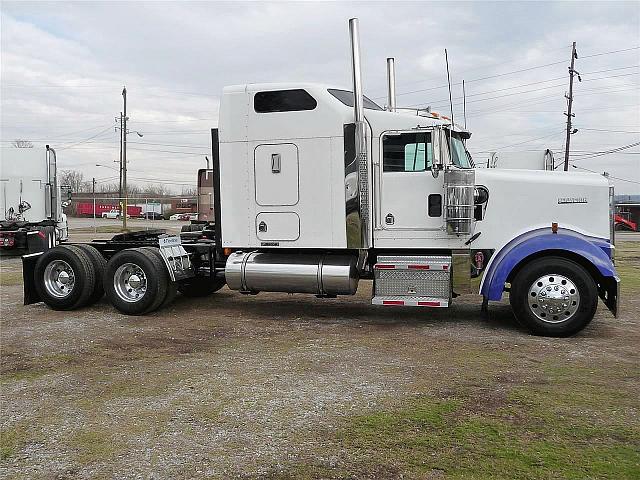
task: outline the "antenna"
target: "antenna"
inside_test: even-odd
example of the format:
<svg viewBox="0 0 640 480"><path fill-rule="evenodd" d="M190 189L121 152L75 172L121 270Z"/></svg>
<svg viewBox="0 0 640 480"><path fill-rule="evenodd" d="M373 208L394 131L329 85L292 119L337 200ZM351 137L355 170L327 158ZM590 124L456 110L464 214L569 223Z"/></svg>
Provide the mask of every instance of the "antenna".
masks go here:
<svg viewBox="0 0 640 480"><path fill-rule="evenodd" d="M465 82L463 78L462 82L463 98L463 111L464 121L464 125L465 131L467 128L466 109L466 97Z"/></svg>
<svg viewBox="0 0 640 480"><path fill-rule="evenodd" d="M450 105L451 117L451 127L449 130L449 147L451 152L452 144L452 132L454 128L454 117L452 101L451 84L450 79L449 66L447 49L445 47L445 56L447 72L448 85Z"/></svg>
<svg viewBox="0 0 640 480"><path fill-rule="evenodd" d="M448 55L446 47L445 50L445 56L447 73L448 87L449 93L450 107L451 117L452 127L453 129L454 119L452 100L452 97L451 86L449 68Z"/></svg>

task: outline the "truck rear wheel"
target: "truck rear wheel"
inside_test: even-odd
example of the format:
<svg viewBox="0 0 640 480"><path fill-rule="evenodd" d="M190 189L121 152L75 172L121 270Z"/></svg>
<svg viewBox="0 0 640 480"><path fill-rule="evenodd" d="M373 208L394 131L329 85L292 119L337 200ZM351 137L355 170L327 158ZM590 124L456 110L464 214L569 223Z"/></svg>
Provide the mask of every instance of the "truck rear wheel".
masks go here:
<svg viewBox="0 0 640 480"><path fill-rule="evenodd" d="M136 249L126 249L113 256L108 262L104 277L104 289L107 297L115 308L122 313L130 315L140 315L151 312L161 304L165 298L168 284L166 274L166 266L155 254L142 248Z"/></svg>
<svg viewBox="0 0 640 480"><path fill-rule="evenodd" d="M85 252L89 258L94 268L96 280L93 290L87 303L87 305L92 305L101 299L104 295L103 278L107 263L105 259L99 251L94 246L82 244L76 246Z"/></svg>
<svg viewBox="0 0 640 480"><path fill-rule="evenodd" d="M563 337L573 335L586 327L593 318L597 309L598 295L596 284L588 272L580 265L572 261L559 257L545 257L527 264L516 276L511 283L510 302L517 320L536 335Z"/></svg>
<svg viewBox="0 0 640 480"><path fill-rule="evenodd" d="M87 304L94 289L96 280L95 271L90 259L84 251L76 246L70 245L55 247L43 253L37 262L34 273L36 291L45 304L56 310L70 310L79 308Z"/></svg>
<svg viewBox="0 0 640 480"><path fill-rule="evenodd" d="M152 310L161 309L170 304L175 298L177 294L177 284L171 280L169 273L166 268L163 268L161 273L165 275L167 284L167 288L166 293L164 298L160 298L157 306L152 308ZM154 247L141 247L141 249L149 252L154 255L164 264L164 260L158 248Z"/></svg>
<svg viewBox="0 0 640 480"><path fill-rule="evenodd" d="M203 277L182 281L178 286L178 290L186 297L194 298L207 296L214 293L222 288L227 282L222 278L216 278L212 279Z"/></svg>

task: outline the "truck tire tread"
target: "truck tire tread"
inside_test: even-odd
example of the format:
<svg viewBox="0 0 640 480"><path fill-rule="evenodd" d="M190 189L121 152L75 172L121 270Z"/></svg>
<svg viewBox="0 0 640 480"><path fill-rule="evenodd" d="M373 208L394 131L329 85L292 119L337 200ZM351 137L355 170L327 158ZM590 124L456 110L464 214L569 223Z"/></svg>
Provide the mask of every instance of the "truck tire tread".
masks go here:
<svg viewBox="0 0 640 480"><path fill-rule="evenodd" d="M92 293L86 305L92 305L101 299L104 295L104 288L102 280L106 269L107 261L97 249L90 245L82 244L76 246L85 252L90 259L93 265L97 281L96 282Z"/></svg>

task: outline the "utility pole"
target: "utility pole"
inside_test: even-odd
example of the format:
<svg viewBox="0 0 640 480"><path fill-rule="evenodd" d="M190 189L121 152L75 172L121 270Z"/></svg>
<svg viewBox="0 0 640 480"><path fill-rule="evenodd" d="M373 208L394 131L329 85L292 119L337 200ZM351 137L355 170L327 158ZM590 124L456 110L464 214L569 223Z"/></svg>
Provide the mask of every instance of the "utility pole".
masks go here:
<svg viewBox="0 0 640 480"><path fill-rule="evenodd" d="M96 201L95 192L96 182L95 178L96 177L92 178L92 186L93 206L93 216L94 234L97 233L96 218Z"/></svg>
<svg viewBox="0 0 640 480"><path fill-rule="evenodd" d="M122 209L122 197L123 199L122 191L123 183L122 185L123 175L123 164L122 160L123 156L123 151L122 147L123 141L123 115L120 111L119 123L120 121L120 144L119 167L119 183L118 202Z"/></svg>
<svg viewBox="0 0 640 480"><path fill-rule="evenodd" d="M577 132L577 128L572 130L572 118L576 115L572 113L573 93L574 74L577 74L579 82L581 80L580 75L574 68L574 61L578 58L576 48L576 42L573 42L572 46L571 61L569 69L570 78L569 89L569 94L564 96L568 101L568 108L566 113L567 117L566 138L565 152L564 171L568 171L569 163L570 141L571 135Z"/></svg>
<svg viewBox="0 0 640 480"><path fill-rule="evenodd" d="M122 173L123 207L122 217L123 221L123 230L126 230L127 226L128 199L127 184L127 158L126 154L127 138L127 94L126 87L123 87L123 91L122 91L124 107L123 108L123 115L122 136L123 140L122 145Z"/></svg>

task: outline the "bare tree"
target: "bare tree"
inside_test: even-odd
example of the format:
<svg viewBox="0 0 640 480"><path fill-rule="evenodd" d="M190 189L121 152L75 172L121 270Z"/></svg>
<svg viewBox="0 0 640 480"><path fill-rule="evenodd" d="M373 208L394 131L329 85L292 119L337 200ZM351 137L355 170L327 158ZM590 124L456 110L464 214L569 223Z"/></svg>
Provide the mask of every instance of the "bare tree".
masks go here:
<svg viewBox="0 0 640 480"><path fill-rule="evenodd" d="M102 183L98 185L97 190L101 193L110 193L117 197L117 196L119 192L119 187L118 183Z"/></svg>
<svg viewBox="0 0 640 480"><path fill-rule="evenodd" d="M169 194L170 192L169 188L165 185L161 184L149 184L143 189L142 193L146 196L164 196Z"/></svg>
<svg viewBox="0 0 640 480"><path fill-rule="evenodd" d="M127 187L127 189L129 197L138 197L142 194L143 190L139 185L133 184L129 184L128 182Z"/></svg>
<svg viewBox="0 0 640 480"><path fill-rule="evenodd" d="M60 185L70 185L72 192L83 192L90 191L91 187L91 182L85 181L83 173L75 170L62 170L60 173Z"/></svg>
<svg viewBox="0 0 640 480"><path fill-rule="evenodd" d="M15 148L33 148L34 146L32 142L24 139L16 139L12 142L12 146Z"/></svg>
<svg viewBox="0 0 640 480"><path fill-rule="evenodd" d="M181 195L184 196L195 196L197 195L197 191L196 187L190 186L183 186L181 191Z"/></svg>

